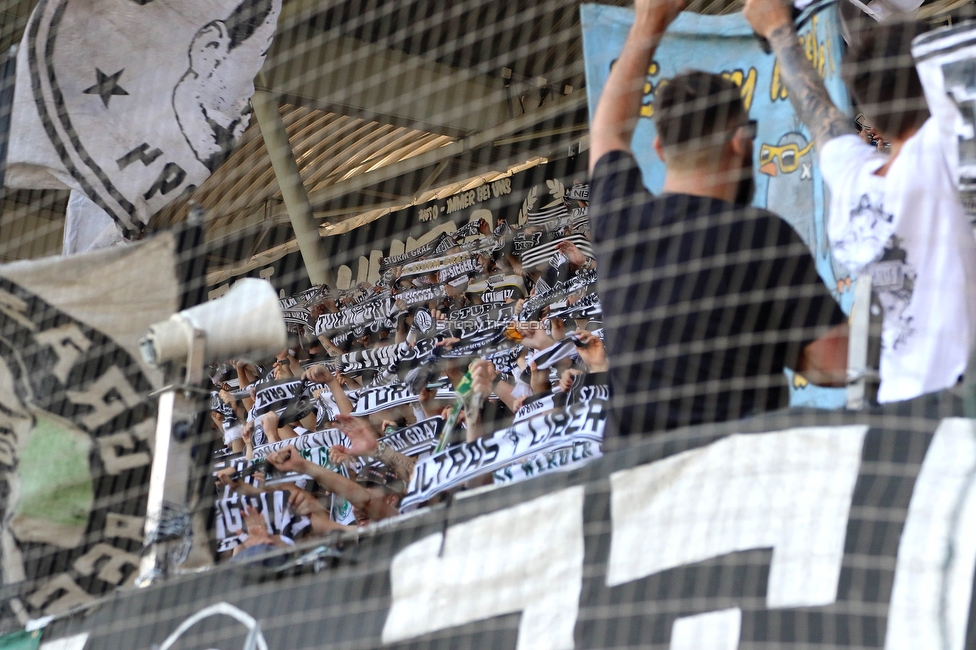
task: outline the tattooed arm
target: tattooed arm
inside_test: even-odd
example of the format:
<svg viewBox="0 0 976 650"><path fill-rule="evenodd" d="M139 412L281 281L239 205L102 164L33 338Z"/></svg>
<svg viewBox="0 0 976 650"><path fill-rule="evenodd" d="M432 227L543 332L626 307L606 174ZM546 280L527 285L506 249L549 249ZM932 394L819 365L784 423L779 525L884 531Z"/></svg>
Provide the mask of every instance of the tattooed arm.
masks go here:
<svg viewBox="0 0 976 650"><path fill-rule="evenodd" d="M416 464L416 459L397 452L389 448L382 444L378 444L376 451L372 454L373 458L382 462L388 466L399 478L409 484L411 478Z"/></svg>
<svg viewBox="0 0 976 650"><path fill-rule="evenodd" d="M346 415L340 415L337 421L338 428L350 439L349 448L335 446L339 451L356 456L370 456L384 463L401 479L408 483L411 477L416 464L416 460L379 444L377 435L371 428L367 420Z"/></svg>
<svg viewBox="0 0 976 650"><path fill-rule="evenodd" d="M799 42L788 8L779 0L747 0L743 13L755 31L768 39L779 64L781 78L788 91L790 99L798 115L810 131L819 151L827 141L836 137L855 133L851 119L833 104L824 84L807 58Z"/></svg>

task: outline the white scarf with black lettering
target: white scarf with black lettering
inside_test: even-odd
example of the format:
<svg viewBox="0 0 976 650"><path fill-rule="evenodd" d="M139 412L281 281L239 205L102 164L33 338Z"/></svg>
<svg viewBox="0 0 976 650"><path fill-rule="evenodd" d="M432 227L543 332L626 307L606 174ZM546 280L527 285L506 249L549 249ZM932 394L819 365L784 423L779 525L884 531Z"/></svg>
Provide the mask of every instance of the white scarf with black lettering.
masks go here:
<svg viewBox="0 0 976 650"><path fill-rule="evenodd" d="M406 495L400 507L418 505L440 492L460 485L477 476L494 471L533 455L587 441L602 443L604 426L608 411L608 405L600 400L584 404L577 404L523 421L490 437L481 438L473 442L454 445L417 463Z"/></svg>
<svg viewBox="0 0 976 650"><path fill-rule="evenodd" d="M243 508L244 504L262 514L269 535L279 535L284 543L293 544L297 536L311 527L311 520L306 516L298 516L294 514L289 503L289 492L285 490L277 490L244 497L233 491L227 496L216 501L216 536L218 540L218 552L230 551L248 538L243 519Z"/></svg>

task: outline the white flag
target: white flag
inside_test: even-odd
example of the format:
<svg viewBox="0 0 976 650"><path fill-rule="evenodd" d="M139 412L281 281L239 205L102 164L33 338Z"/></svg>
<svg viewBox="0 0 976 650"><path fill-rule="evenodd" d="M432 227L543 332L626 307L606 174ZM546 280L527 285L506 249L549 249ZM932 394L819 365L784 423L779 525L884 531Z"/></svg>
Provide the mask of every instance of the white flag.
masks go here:
<svg viewBox="0 0 976 650"><path fill-rule="evenodd" d="M19 53L6 185L19 188L69 188L79 191L110 215L127 236L139 232L152 214L205 179L226 158L248 124L254 77L260 69L274 34L282 0L39 0L28 24Z"/></svg>

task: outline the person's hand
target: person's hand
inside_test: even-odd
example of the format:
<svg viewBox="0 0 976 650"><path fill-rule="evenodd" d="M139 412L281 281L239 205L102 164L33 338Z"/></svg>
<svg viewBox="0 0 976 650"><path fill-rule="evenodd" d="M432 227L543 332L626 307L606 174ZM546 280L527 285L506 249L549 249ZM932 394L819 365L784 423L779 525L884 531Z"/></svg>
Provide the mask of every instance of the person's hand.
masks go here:
<svg viewBox="0 0 976 650"><path fill-rule="evenodd" d="M343 465L347 467L351 468L353 464L353 456L346 452L346 448L340 445L333 445L329 450L329 458L332 463L338 467Z"/></svg>
<svg viewBox="0 0 976 650"><path fill-rule="evenodd" d="M551 337L554 341L561 341L565 336L565 322L560 317L556 317L547 319L550 325Z"/></svg>
<svg viewBox="0 0 976 650"><path fill-rule="evenodd" d="M315 383L331 384L336 381L336 377L328 368L325 364L315 364L307 369L303 374L302 379Z"/></svg>
<svg viewBox="0 0 976 650"><path fill-rule="evenodd" d="M232 480L231 477L236 471L234 467L228 467L218 471L215 476L215 482L218 489L226 487L236 491L239 486L240 482Z"/></svg>
<svg viewBox="0 0 976 650"><path fill-rule="evenodd" d="M241 431L241 435L245 445L252 445L252 439L254 426L254 422L253 420L244 424Z"/></svg>
<svg viewBox="0 0 976 650"><path fill-rule="evenodd" d="M573 242L567 240L561 242L556 246L556 250L563 254L567 259L572 267L578 268L586 265L587 263L585 255L580 250Z"/></svg>
<svg viewBox="0 0 976 650"><path fill-rule="evenodd" d="M657 28L662 32L672 22L685 7L685 0L635 0L635 11L638 17L644 17L650 19Z"/></svg>
<svg viewBox="0 0 976 650"><path fill-rule="evenodd" d="M276 360L273 371L273 375L276 380L292 378L293 374L287 359L282 360Z"/></svg>
<svg viewBox="0 0 976 650"><path fill-rule="evenodd" d="M248 541L252 543L269 539L270 537L265 519L261 513L244 503L242 510L242 515L245 530L248 536Z"/></svg>
<svg viewBox="0 0 976 650"><path fill-rule="evenodd" d="M492 392L494 379L497 375L497 371L491 362L483 359L479 359L472 364L470 368L472 383L472 391L487 398Z"/></svg>
<svg viewBox="0 0 976 650"><path fill-rule="evenodd" d="M218 392L218 396L221 401L232 408L232 409L236 407L236 399L234 398L232 393L224 389L222 389Z"/></svg>
<svg viewBox="0 0 976 650"><path fill-rule="evenodd" d="M289 503L294 513L300 516L307 516L316 513L323 513L328 514L328 510L311 494L303 490L297 489L290 490Z"/></svg>
<svg viewBox="0 0 976 650"><path fill-rule="evenodd" d="M548 371L538 369L536 363L532 362L530 366L531 373L530 386L535 394L538 394L548 392L551 388Z"/></svg>
<svg viewBox="0 0 976 650"><path fill-rule="evenodd" d="M570 391L576 377L584 374L580 369L567 369L562 372L559 382L559 386L562 392L567 393Z"/></svg>
<svg viewBox="0 0 976 650"><path fill-rule="evenodd" d="M435 343L435 347L443 347L447 350L451 350L454 344L458 343L461 339L457 338L449 337L439 341Z"/></svg>
<svg viewBox="0 0 976 650"><path fill-rule="evenodd" d="M577 329L575 334L579 340L586 345L576 348L581 358L591 372L604 372L609 370L609 366L604 345L599 336L587 330Z"/></svg>
<svg viewBox="0 0 976 650"><path fill-rule="evenodd" d="M369 455L377 449L377 437L366 419L354 417L350 415L340 415L337 419L338 429L350 439L349 447L343 447L340 451L356 456Z"/></svg>
<svg viewBox="0 0 976 650"><path fill-rule="evenodd" d="M772 32L786 24L792 24L792 19L789 7L780 0L746 0L743 10L743 14L756 33L765 38L769 37Z"/></svg>
<svg viewBox="0 0 976 650"><path fill-rule="evenodd" d="M267 461L279 470L285 472L303 473L304 465L306 461L301 457L297 449L293 446L289 446L277 452L273 452L266 457Z"/></svg>

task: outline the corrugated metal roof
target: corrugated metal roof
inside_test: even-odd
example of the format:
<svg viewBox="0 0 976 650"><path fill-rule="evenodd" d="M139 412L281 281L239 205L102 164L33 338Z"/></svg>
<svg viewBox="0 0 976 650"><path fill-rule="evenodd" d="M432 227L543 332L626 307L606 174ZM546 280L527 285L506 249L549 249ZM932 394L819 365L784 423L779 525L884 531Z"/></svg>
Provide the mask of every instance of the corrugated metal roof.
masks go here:
<svg viewBox="0 0 976 650"><path fill-rule="evenodd" d="M454 138L319 110L282 104L280 111L306 188L310 193L338 182L429 151L453 142ZM182 220L185 216L189 199L206 208L211 231L215 231L241 215L264 211L267 202L281 202L281 194L257 121L253 118L237 149L192 195L175 202L155 218L156 225L161 227Z"/></svg>

